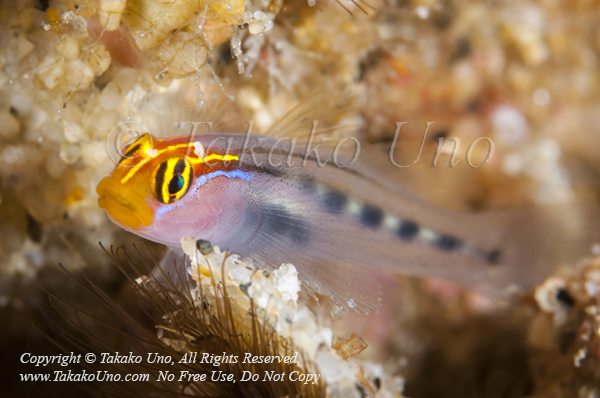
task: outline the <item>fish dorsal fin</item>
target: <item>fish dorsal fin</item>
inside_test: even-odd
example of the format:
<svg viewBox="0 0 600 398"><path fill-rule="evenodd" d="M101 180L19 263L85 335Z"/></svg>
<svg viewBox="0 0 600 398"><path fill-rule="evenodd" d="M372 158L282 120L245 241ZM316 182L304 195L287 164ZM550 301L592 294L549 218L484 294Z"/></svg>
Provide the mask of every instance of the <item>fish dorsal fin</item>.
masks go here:
<svg viewBox="0 0 600 398"><path fill-rule="evenodd" d="M193 79L189 78L175 83L176 87L170 87L165 95L159 96L151 96L143 103L141 113L137 118L155 137L173 137L191 134L193 126L190 122L205 122L212 123L210 131L221 133L234 131L243 125L242 120L231 100L219 91L209 90L203 94L202 100L197 93L197 88ZM208 126L198 126L194 134L203 134L208 132Z"/></svg>
<svg viewBox="0 0 600 398"><path fill-rule="evenodd" d="M262 134L276 139L281 138L296 138L301 141L310 135L313 122L317 121L317 128L315 132L315 136L326 134L330 136L335 132L344 129L357 129L360 125L349 123L344 123L343 118L351 114L358 109L355 104L357 98L348 91L334 94L318 92L311 95L288 112L279 120Z"/></svg>

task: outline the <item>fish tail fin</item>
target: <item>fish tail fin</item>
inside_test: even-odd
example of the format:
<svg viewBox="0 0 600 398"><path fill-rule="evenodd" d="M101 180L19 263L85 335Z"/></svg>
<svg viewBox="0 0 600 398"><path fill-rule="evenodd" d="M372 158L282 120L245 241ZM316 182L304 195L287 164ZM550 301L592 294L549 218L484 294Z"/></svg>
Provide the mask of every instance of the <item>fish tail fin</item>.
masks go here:
<svg viewBox="0 0 600 398"><path fill-rule="evenodd" d="M498 236L497 249L491 252L490 261L493 265L493 276L480 286L481 291L504 291L510 286L509 291L514 291L515 287L522 290L532 288L561 267L572 267L582 258L589 254L593 244L600 241L600 209L597 205L588 203L567 203L535 206L491 214L482 217L493 218L492 222L502 223L501 232Z"/></svg>

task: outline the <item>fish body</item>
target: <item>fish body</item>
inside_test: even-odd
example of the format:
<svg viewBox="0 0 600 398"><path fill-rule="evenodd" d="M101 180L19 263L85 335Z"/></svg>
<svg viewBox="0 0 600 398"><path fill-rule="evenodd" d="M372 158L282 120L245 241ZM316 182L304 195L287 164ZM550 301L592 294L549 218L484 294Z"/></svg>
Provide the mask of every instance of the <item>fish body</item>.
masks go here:
<svg viewBox="0 0 600 398"><path fill-rule="evenodd" d="M140 236L173 247L179 247L181 237L188 235L210 241L214 245L251 259L264 266L292 263L297 267L306 291L330 296L340 305L368 312L376 309L379 296L374 274L382 267L391 268L406 274L442 277L495 294L512 282L528 284L537 282L540 274L532 263L541 250L533 245L528 252L520 249L525 238L536 234L534 223L520 222L516 228L506 217L485 217L460 214L436 208L395 186L379 179L356 164L340 168L349 160L335 162L322 155L290 141L249 134L210 134L160 139L146 133L127 148L125 154L110 176L103 179L97 187L100 207L104 208L115 223ZM510 234L506 233L507 225L514 227ZM529 264L528 272L523 271L524 264Z"/></svg>

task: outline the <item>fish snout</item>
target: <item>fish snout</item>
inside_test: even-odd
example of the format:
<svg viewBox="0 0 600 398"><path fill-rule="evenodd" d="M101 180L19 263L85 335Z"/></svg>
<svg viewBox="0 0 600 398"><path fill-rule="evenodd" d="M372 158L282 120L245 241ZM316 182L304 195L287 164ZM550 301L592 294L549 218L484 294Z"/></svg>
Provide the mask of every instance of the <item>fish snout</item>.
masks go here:
<svg viewBox="0 0 600 398"><path fill-rule="evenodd" d="M104 177L95 190L99 196L98 205L105 210L114 221L125 226L138 231L142 230L150 225L153 219L153 213L151 208L141 197L110 177Z"/></svg>

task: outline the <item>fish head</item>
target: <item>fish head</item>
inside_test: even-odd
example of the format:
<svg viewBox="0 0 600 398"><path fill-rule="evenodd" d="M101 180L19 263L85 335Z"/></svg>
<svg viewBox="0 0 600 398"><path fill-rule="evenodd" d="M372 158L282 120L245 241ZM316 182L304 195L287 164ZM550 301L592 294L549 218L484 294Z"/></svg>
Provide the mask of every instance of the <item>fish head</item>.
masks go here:
<svg viewBox="0 0 600 398"><path fill-rule="evenodd" d="M105 210L113 222L131 232L144 237L152 230L157 215L164 207L169 206L181 200L185 197L194 181L194 169L189 152L190 145L180 139L158 139L147 132L125 148L123 156L110 175L101 180L96 190L99 197L98 205Z"/></svg>

